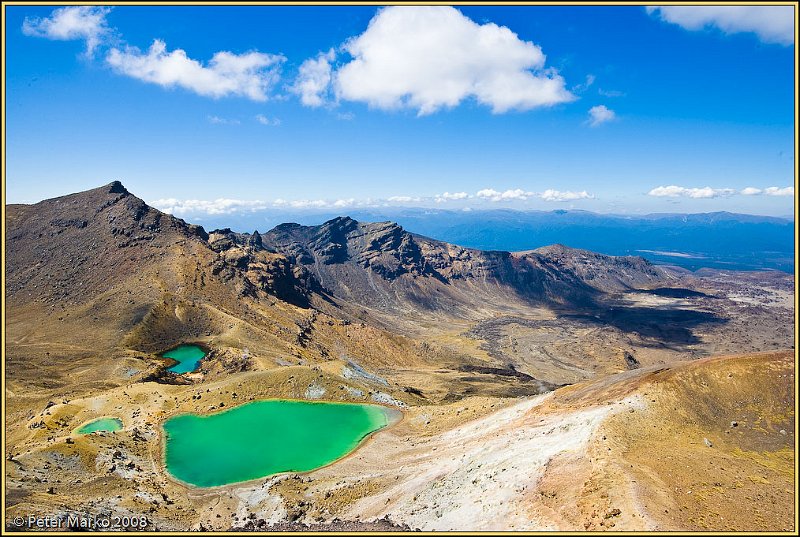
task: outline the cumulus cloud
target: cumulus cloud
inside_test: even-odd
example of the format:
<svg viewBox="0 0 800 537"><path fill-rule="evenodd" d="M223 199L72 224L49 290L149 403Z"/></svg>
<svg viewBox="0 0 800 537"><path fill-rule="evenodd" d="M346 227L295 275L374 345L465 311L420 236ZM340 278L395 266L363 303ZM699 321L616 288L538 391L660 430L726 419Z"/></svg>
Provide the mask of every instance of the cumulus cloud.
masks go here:
<svg viewBox="0 0 800 537"><path fill-rule="evenodd" d="M609 109L604 105L593 106L589 111L589 126L595 127L607 122L615 119L616 115L614 111Z"/></svg>
<svg viewBox="0 0 800 537"><path fill-rule="evenodd" d="M687 188L674 185L668 186L660 186L653 189L648 193L650 196L661 197L687 197L697 199L723 197L729 196L737 192L731 188L714 189L710 187L694 188Z"/></svg>
<svg viewBox="0 0 800 537"><path fill-rule="evenodd" d="M479 198L495 202L517 200L522 201L526 200L530 197L534 196L534 192L528 192L521 189L510 189L502 192L489 188L487 189L482 189L476 193L476 197Z"/></svg>
<svg viewBox="0 0 800 537"><path fill-rule="evenodd" d="M787 187L780 188L778 187L769 187L765 189L764 193L771 196L794 196L794 186L789 186Z"/></svg>
<svg viewBox="0 0 800 537"><path fill-rule="evenodd" d="M739 192L743 195L751 196L752 195L757 195L762 194L763 190L758 188L751 187L747 187L743 189Z"/></svg>
<svg viewBox="0 0 800 537"><path fill-rule="evenodd" d="M465 192L459 192L453 193L445 192L442 194L440 194L434 197L436 203L440 203L448 201L454 201L466 199L470 196Z"/></svg>
<svg viewBox="0 0 800 537"><path fill-rule="evenodd" d="M277 118L272 119L262 114L257 114L255 117L256 121L261 124L267 126L281 126L281 120Z"/></svg>
<svg viewBox="0 0 800 537"><path fill-rule="evenodd" d="M74 6L55 9L50 17L40 18L24 18L22 30L25 35L47 38L53 40L84 40L86 44L86 55L92 57L96 48L100 45L102 41L110 32L106 20L106 16L112 9L108 7L92 6Z"/></svg>
<svg viewBox="0 0 800 537"><path fill-rule="evenodd" d="M143 53L135 47L127 47L124 51L114 48L110 50L106 58L107 63L120 73L143 81L166 87L181 87L203 96L216 98L228 96L241 96L257 101L265 101L271 88L279 77L280 64L285 61L285 57L257 52L238 54L225 51L215 53L206 66L202 65L199 61L189 58L184 50L178 49L168 52L164 41L155 40L147 52Z"/></svg>
<svg viewBox="0 0 800 537"><path fill-rule="evenodd" d="M317 58L304 60L299 69L299 73L294 83L290 88L292 92L298 94L303 105L311 107L317 107L322 106L326 102L330 87L332 76L332 68L331 63L335 58L335 53L332 48L328 52L319 54Z"/></svg>
<svg viewBox="0 0 800 537"><path fill-rule="evenodd" d="M556 202L572 201L582 199L591 199L594 197L585 190L579 192L569 191L560 191L551 189L547 189L538 196L545 201L558 201Z"/></svg>
<svg viewBox="0 0 800 537"><path fill-rule="evenodd" d="M353 59L331 73L327 57L307 60L295 86L300 89L301 99L312 106L321 101L321 85L329 76L337 99L363 102L373 107L388 110L407 108L424 115L456 106L469 97L490 107L495 114L514 110L527 110L571 101L576 98L565 88L565 81L554 69L545 69L545 56L539 46L521 39L508 28L491 23L477 24L451 6L391 6L379 10L364 33L345 42L342 47Z"/></svg>
<svg viewBox="0 0 800 537"><path fill-rule="evenodd" d="M788 46L794 44L794 6L781 6L647 6L647 12L651 14L657 14L661 20L676 24L688 30L698 30L708 27L715 27L728 34L743 32L753 32L765 43L776 43Z"/></svg>
<svg viewBox="0 0 800 537"><path fill-rule="evenodd" d="M199 200L195 199L181 200L173 198L159 199L152 202L152 206L164 212L176 215L202 213L211 215L234 214L239 213L256 212L268 208L269 204L266 202L258 200L243 200L220 198L213 200Z"/></svg>

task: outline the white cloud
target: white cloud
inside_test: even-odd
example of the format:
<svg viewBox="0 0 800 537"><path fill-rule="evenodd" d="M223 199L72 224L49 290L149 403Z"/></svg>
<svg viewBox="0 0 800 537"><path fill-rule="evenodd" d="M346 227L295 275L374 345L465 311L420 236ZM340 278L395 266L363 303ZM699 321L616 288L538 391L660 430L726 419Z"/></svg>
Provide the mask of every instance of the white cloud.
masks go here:
<svg viewBox="0 0 800 537"><path fill-rule="evenodd" d="M353 206L358 202L353 198L346 199L339 199L332 203L333 208L338 208L351 207Z"/></svg>
<svg viewBox="0 0 800 537"><path fill-rule="evenodd" d="M454 201L466 199L470 196L465 192L459 192L453 193L445 192L441 194L434 197L436 203L440 203L448 201Z"/></svg>
<svg viewBox="0 0 800 537"><path fill-rule="evenodd" d="M746 196L754 195L758 195L763 193L762 189L751 187L747 187L743 189L739 192L743 195L748 195Z"/></svg>
<svg viewBox="0 0 800 537"><path fill-rule="evenodd" d="M572 101L575 97L565 87L564 79L554 70L545 68L545 56L537 45L521 39L508 28L491 23L479 25L451 6L391 6L379 10L364 33L345 42L342 48L352 56L352 60L332 73L332 80L336 98L367 103L372 107L389 110L404 108L414 109L423 115L459 105L465 99L473 97L480 103L491 107L494 113L503 113L513 109L524 110ZM315 81L325 80L325 64L315 66L307 70L320 73ZM308 98L313 103L320 92L309 91ZM317 86L309 83L309 88L315 90Z"/></svg>
<svg viewBox="0 0 800 537"><path fill-rule="evenodd" d="M55 9L49 18L25 18L23 23L22 30L25 35L31 36L42 37L53 40L85 40L87 56L92 57L96 48L100 45L104 37L110 33L105 17L112 9L108 7L90 6L76 6Z"/></svg>
<svg viewBox="0 0 800 537"><path fill-rule="evenodd" d="M555 201L560 202L577 200L582 199L591 199L594 197L585 190L579 192L569 191L560 191L551 189L547 189L539 195L545 201Z"/></svg>
<svg viewBox="0 0 800 537"><path fill-rule="evenodd" d="M301 101L304 106L317 107L322 106L326 102L330 87L332 76L332 68L331 63L335 58L335 53L332 48L326 53L321 53L314 59L307 59L300 65L298 77L290 88L292 92L300 95Z"/></svg>
<svg viewBox="0 0 800 537"><path fill-rule="evenodd" d="M423 198L409 196L392 196L386 199L388 202L397 203L420 202Z"/></svg>
<svg viewBox="0 0 800 537"><path fill-rule="evenodd" d="M767 195L774 196L794 196L794 187L790 186L781 188L777 187L770 187L763 189L752 187L746 187L739 191L731 188L722 188L714 189L710 187L696 188L687 188L674 185L668 186L660 186L653 189L647 194L658 197L686 197L698 199L708 198L727 197L738 193L747 196Z"/></svg>
<svg viewBox="0 0 800 537"><path fill-rule="evenodd" d="M589 126L595 127L607 122L615 119L616 115L614 111L609 109L603 105L593 106L589 111Z"/></svg>
<svg viewBox="0 0 800 537"><path fill-rule="evenodd" d="M281 120L277 118L272 119L262 114L257 114L255 117L256 121L261 124L267 126L281 126Z"/></svg>
<svg viewBox="0 0 800 537"><path fill-rule="evenodd" d="M324 208L330 206L329 202L322 200L296 200L288 201L279 199L274 202L274 206L297 208L301 209L312 208Z"/></svg>
<svg viewBox="0 0 800 537"><path fill-rule="evenodd" d="M215 53L206 66L202 65L199 61L189 58L184 50L177 49L167 53L165 42L156 39L146 54L136 48L128 47L123 51L113 47L109 52L105 60L117 71L128 76L165 87L182 87L203 96L218 98L231 95L245 97L257 101L266 101L270 89L279 77L279 67L286 57L256 52L248 52L239 55L224 51Z"/></svg>
<svg viewBox="0 0 800 537"><path fill-rule="evenodd" d="M198 200L194 199L184 200L180 200L173 198L159 199L152 202L151 205L164 212L176 215L201 213L213 215L243 213L260 211L269 207L269 203L258 200L243 200L220 198L213 200Z"/></svg>
<svg viewBox="0 0 800 537"><path fill-rule="evenodd" d="M729 196L737 192L733 189L728 188L716 189L710 187L694 188L687 188L674 185L669 186L660 186L653 189L648 193L650 196L661 197L687 197L697 199L723 197Z"/></svg>
<svg viewBox="0 0 800 537"><path fill-rule="evenodd" d="M777 43L788 46L794 44L794 6L780 6L647 6L647 12L651 14L657 13L661 20L676 24L688 30L699 30L709 26L715 27L728 34L743 32L753 32L763 41L769 43Z"/></svg>
<svg viewBox="0 0 800 537"><path fill-rule="evenodd" d="M511 189L501 192L490 188L481 190L476 193L476 197L494 202L507 201L522 201L526 200L530 197L534 196L534 192L528 192L521 189Z"/></svg>
<svg viewBox="0 0 800 537"><path fill-rule="evenodd" d="M464 192L445 193L431 197L401 195L378 199L367 198L313 199L290 200L279 198L270 202L258 200L244 200L221 198L214 200L180 200L173 198L157 200L150 204L163 211L177 215L213 215L253 213L270 209L325 210L333 210L360 207L387 207L399 205L416 204L429 207L431 203L441 203L449 201L464 201L472 206L467 205L466 210L476 209L476 203L522 202L536 197L549 202L553 201L560 202L594 198L584 190L577 192L548 189L541 193L531 192L520 189L511 189L502 191L489 188L478 191L474 196Z"/></svg>
<svg viewBox="0 0 800 537"><path fill-rule="evenodd" d="M219 117L214 115L209 115L211 116L207 116L208 121L213 124L228 125L239 125L241 121L234 119L228 119Z"/></svg>
<svg viewBox="0 0 800 537"><path fill-rule="evenodd" d="M764 190L765 194L772 196L794 196L794 187L789 186L784 188L774 187L769 187Z"/></svg>

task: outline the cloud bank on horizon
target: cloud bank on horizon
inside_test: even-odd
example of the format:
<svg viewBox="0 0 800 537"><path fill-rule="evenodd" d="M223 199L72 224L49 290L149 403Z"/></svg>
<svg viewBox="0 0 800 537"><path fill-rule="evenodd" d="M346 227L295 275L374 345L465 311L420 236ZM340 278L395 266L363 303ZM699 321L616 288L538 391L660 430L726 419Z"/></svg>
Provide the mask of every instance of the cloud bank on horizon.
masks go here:
<svg viewBox="0 0 800 537"><path fill-rule="evenodd" d="M342 198L333 200L319 199L309 199L289 200L278 198L270 202L261 200L245 200L222 198L211 200L165 198L154 200L151 204L162 211L178 215L197 214L213 215L251 213L273 208L302 210L315 209L332 209L403 206L415 205L440 206L457 202L459 208L495 205L499 203L523 202L532 199L542 200L546 202L564 202L595 198L585 190L578 192L547 189L541 192L532 192L517 188L500 191L490 188L484 188L472 194L465 192L446 192L432 196L415 196L403 195L391 196L384 199L371 199Z"/></svg>
<svg viewBox="0 0 800 537"><path fill-rule="evenodd" d="M659 186L649 191L649 196L662 197L685 197L697 199L707 199L721 197L728 197L737 194L748 196L762 195L775 196L794 196L794 186L782 187L768 187L763 189L752 187L747 187L739 191L731 188L712 188L707 186L699 188L689 188L673 185L669 186Z"/></svg>
<svg viewBox="0 0 800 537"><path fill-rule="evenodd" d="M215 215L251 213L272 209L293 209L298 210L397 207L416 205L435 207L453 206L464 209L485 208L495 206L520 207L511 203L536 199L546 202L570 202L595 199L594 195L586 191L561 191L554 189L547 189L541 192L526 191L519 188L502 191L486 187L472 194L465 192L446 192L432 196L420 196L400 195L379 199L342 198L333 200L314 199L287 200L279 198L272 201L219 198L215 200L181 199L174 198L158 199L152 202L153 206L165 212L177 215L194 215L198 214ZM716 189L709 187L689 188L671 185L653 188L647 194L654 197L705 199L738 195L751 196L794 196L794 186L761 188L749 187L739 190L730 188Z"/></svg>

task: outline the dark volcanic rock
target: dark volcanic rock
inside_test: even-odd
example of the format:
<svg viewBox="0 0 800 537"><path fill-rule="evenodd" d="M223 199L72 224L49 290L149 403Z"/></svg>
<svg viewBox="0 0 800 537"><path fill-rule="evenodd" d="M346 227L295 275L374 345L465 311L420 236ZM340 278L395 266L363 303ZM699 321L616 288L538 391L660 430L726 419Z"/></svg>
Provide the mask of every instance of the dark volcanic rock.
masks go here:
<svg viewBox="0 0 800 537"><path fill-rule="evenodd" d="M259 230L255 230L248 240L248 246L255 249L262 249L263 245L262 238L258 231Z"/></svg>
<svg viewBox="0 0 800 537"><path fill-rule="evenodd" d="M640 366L640 364L636 358L628 351L624 351L623 355L628 369L638 369Z"/></svg>
<svg viewBox="0 0 800 537"><path fill-rule="evenodd" d="M310 272L329 295L355 303L384 310L423 309L464 309L489 300L495 303L503 303L509 300L575 306L591 306L598 295L610 291L621 291L663 281L666 273L641 258L631 257L617 258L559 246L528 252L516 253L467 249L409 233L392 222L360 223L348 217L339 217L318 226L283 224L262 235L264 246L281 253Z"/></svg>

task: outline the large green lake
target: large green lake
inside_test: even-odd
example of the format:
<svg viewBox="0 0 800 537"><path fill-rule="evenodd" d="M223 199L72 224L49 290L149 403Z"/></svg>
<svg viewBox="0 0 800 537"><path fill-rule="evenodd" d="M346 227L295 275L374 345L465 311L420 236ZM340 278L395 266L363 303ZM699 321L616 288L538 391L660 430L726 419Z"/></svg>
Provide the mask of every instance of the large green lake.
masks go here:
<svg viewBox="0 0 800 537"><path fill-rule="evenodd" d="M299 472L312 470L327 465L354 450L363 439L371 433L390 424L400 412L376 405L275 400L265 400L245 404L233 409L206 416L187 414L174 417L164 422L165 440L165 461L167 470L180 481L201 487L210 487L251 480L282 472Z"/></svg>
<svg viewBox="0 0 800 537"><path fill-rule="evenodd" d="M114 432L123 428L123 424L121 420L117 418L100 418L89 422L78 428L75 432L79 434L88 434L99 431Z"/></svg>
<svg viewBox="0 0 800 537"><path fill-rule="evenodd" d="M197 368L199 363L205 356L205 352L201 347L194 345L181 345L173 349L162 354L163 357L175 359L178 363L168 368L168 370L179 374L193 371Z"/></svg>

